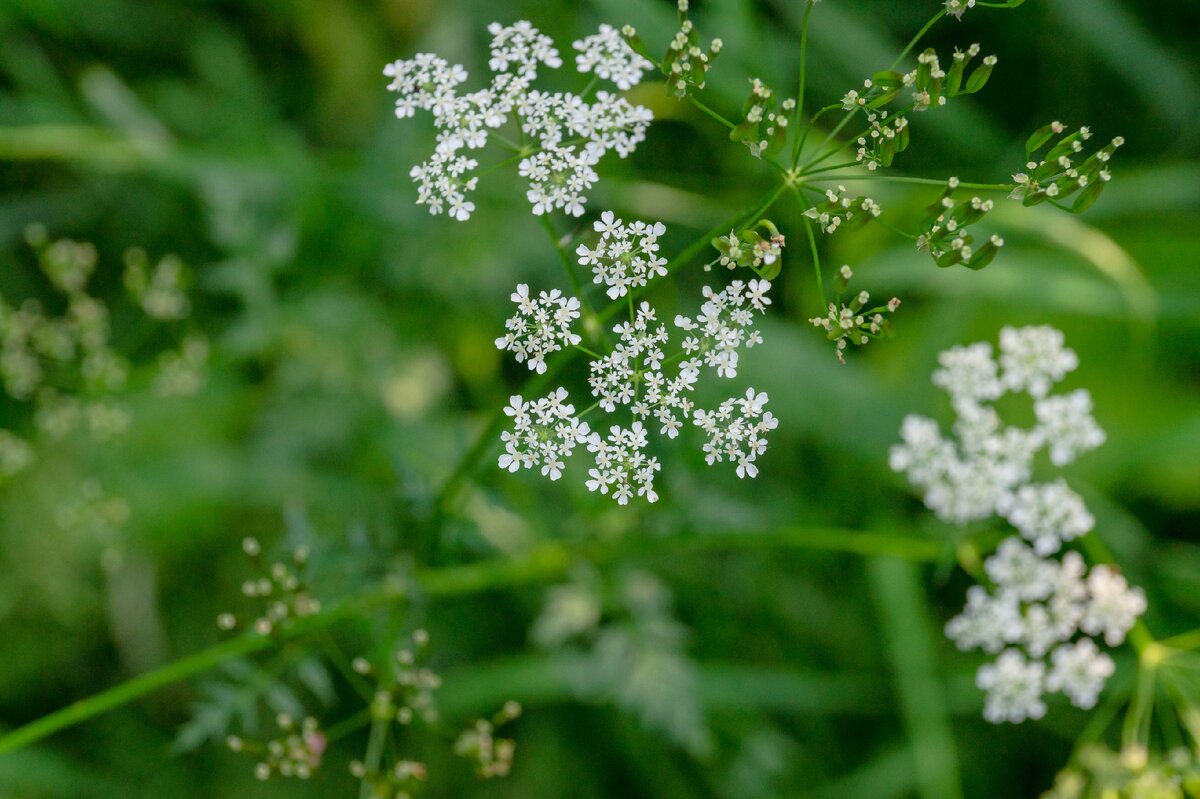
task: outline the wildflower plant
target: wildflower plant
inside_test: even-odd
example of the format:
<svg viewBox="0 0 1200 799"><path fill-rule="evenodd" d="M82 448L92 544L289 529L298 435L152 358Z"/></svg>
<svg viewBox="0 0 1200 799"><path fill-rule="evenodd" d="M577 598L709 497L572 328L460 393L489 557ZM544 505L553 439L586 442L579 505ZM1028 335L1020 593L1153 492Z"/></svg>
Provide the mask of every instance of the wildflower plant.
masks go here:
<svg viewBox="0 0 1200 799"><path fill-rule="evenodd" d="M1008 179L992 183L898 173L919 140L917 119L984 91L1001 60L966 40L950 54L921 47L924 36L939 20L1021 5L1023 1L931 0L932 17L890 65L864 65L863 81L816 104L806 81L808 28L822 17L818 0L802 1L798 82L782 91L751 75L746 102L722 114L705 89L724 44L700 35L688 0L676 2L678 29L656 47L617 19L561 48L530 21L490 24L485 80L431 52L394 61L383 69L400 123L428 114L436 131L411 171L416 204L463 224L477 213L473 192L496 169L512 171L566 278L538 274L515 286L492 341L524 378L430 503L422 503L421 532L435 539L411 558L379 558L366 586L325 595L305 545L271 561L253 536L241 544L255 571L241 587L247 605L216 618L228 640L112 697L77 706L42 725L0 736L0 749L21 745L159 686L223 663L227 680L209 688L186 732L191 745L215 737L251 759L256 777L308 779L327 763L329 747L362 732L366 750L348 768L363 798L410 799L429 784L426 741L440 739L482 779L505 776L514 764L516 701L461 728L447 729L437 698L443 679L432 666L429 635L410 620L430 600L537 582L552 585L530 632L535 644L568 662L574 698L614 703L695 756L713 745L684 626L675 619L667 583L642 569L602 571L579 563L619 560L632 536L577 545L558 542L469 564L445 564L444 523L479 461L490 457L508 475L532 470L554 483L566 477L622 506L659 501L666 447L686 448L739 480L758 477L775 431L789 422L768 410L769 396L743 378L771 313L793 313L796 293L779 290L813 273L802 316L844 365L854 349L903 333L900 297L874 294L855 267L822 262L826 240L874 228L910 243L914 261L949 269L965 284L998 259L1005 244L987 217L1004 200L1082 214L1100 197L1122 138L1095 146L1092 132L1054 122L1028 136L1024 164ZM1078 758L1056 796L1110 796L1138 781L1194 791L1194 757L1148 755L1156 678L1171 684L1182 730L1200 746L1194 633L1155 642L1142 622L1148 601L1105 551L1083 494L1053 471L1105 443L1087 389L1056 391L1080 363L1059 330L1041 326L1002 329L997 349L985 341L944 351L931 380L948 394L956 420L947 435L932 418L909 415L888 458L939 519L970 530L959 557L978 580L944 632L960 648L985 654L976 674L987 721L1012 723L1044 717L1054 696L1085 710L1097 709L1118 666L1111 650L1128 643L1137 651L1138 683L1123 733L1122 776L1111 781L1107 758ZM0 478L13 478L35 461L40 441L83 430L99 442L122 434L131 423L120 398L131 377L129 362L110 341L108 311L85 291L98 257L86 244L50 242L36 230L30 235L47 281L68 303L64 318L49 316L36 303L0 304L0 377L10 398L31 404L36 436L0 429ZM590 203L613 158L628 159L653 132L654 114L625 96L653 76L667 95L716 126L748 168L769 176L770 188L758 199L680 248L659 214ZM178 259L127 253L122 283L140 315L178 327L189 315L188 272ZM195 332L176 336L149 385L165 397L200 391L210 344ZM868 553L868 546L789 529L784 535L690 536L680 549L788 545ZM329 628L403 602L387 628L349 657ZM120 525L129 509L90 482L69 522ZM931 202L918 222L876 200L882 184L916 185ZM674 277L688 268L705 274L700 296L672 296ZM933 562L940 543L900 540L896 550ZM577 91L551 91L546 77L573 64ZM1031 404L1026 426L1005 424L1000 411L1018 400ZM976 568L966 555L985 543L991 551Z"/></svg>

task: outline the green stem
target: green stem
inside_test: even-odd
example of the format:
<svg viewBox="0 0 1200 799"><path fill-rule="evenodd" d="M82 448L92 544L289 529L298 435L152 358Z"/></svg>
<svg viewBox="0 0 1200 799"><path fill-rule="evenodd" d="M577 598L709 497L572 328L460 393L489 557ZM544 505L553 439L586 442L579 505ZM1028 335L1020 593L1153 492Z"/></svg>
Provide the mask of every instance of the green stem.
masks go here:
<svg viewBox="0 0 1200 799"><path fill-rule="evenodd" d="M538 219L550 239L551 243L559 257L570 283L573 294L579 299L585 313L588 317L595 318L596 314L585 294L577 273L577 265L569 252L564 246L548 214L541 214Z"/></svg>
<svg viewBox="0 0 1200 799"><path fill-rule="evenodd" d="M810 17L814 7L815 3L808 3L802 20L800 40L800 64L797 94L796 98L797 106L794 118L799 120L803 117L806 82L807 48L807 42ZM803 141L801 133L797 131L795 144L793 150L791 164L793 168L797 165Z"/></svg>
<svg viewBox="0 0 1200 799"><path fill-rule="evenodd" d="M843 175L826 175L821 180L849 182L883 182L931 185L943 187L947 186L947 181L929 178L885 175L860 175L847 174ZM1013 190L1013 184L992 184L960 182L958 188L988 191L1009 191Z"/></svg>
<svg viewBox="0 0 1200 799"><path fill-rule="evenodd" d="M826 312L826 297L823 284L823 280L816 240L812 222L808 217L804 217L805 228L812 256L815 277L820 301L819 305L822 312Z"/></svg>
<svg viewBox="0 0 1200 799"><path fill-rule="evenodd" d="M372 716L371 725L366 752L364 758L364 773L367 778L379 775L387 735L392 721L392 716L376 712L372 706L371 710ZM372 792L370 779L364 779L360 784L359 799L370 799ZM384 677L381 682L378 690L382 690Z"/></svg>
<svg viewBox="0 0 1200 799"><path fill-rule="evenodd" d="M270 648L280 641L291 640L389 604L404 601L415 592L435 600L460 597L516 586L561 580L580 559L598 566L637 557L677 557L686 553L777 551L792 549L837 552L859 556L889 556L920 562L937 563L943 552L939 541L828 527L788 527L758 532L731 531L650 538L631 536L614 540L601 540L575 546L558 543L544 544L524 554L420 571L407 583L388 578L360 595L334 604L321 614L301 619L272 637L249 633L161 667L54 712L0 737L0 754L12 752L171 685L207 672L224 662Z"/></svg>
<svg viewBox="0 0 1200 799"><path fill-rule="evenodd" d="M840 164L827 166L808 170L801 174L802 177L842 169L860 166L860 162L856 160L855 161L845 162Z"/></svg>
<svg viewBox="0 0 1200 799"><path fill-rule="evenodd" d="M723 116L689 93L688 98L692 105L706 114L727 128L731 130L737 126L734 123Z"/></svg>
<svg viewBox="0 0 1200 799"><path fill-rule="evenodd" d="M894 61L889 69L894 70L913 49L930 29L947 13L944 7L928 21L918 32Z"/></svg>
<svg viewBox="0 0 1200 799"><path fill-rule="evenodd" d="M840 103L834 103L820 109L811 119L804 123L804 131L800 138L793 161L793 170L799 162L799 157L803 154L804 145L819 119L827 113L840 109L842 107Z"/></svg>

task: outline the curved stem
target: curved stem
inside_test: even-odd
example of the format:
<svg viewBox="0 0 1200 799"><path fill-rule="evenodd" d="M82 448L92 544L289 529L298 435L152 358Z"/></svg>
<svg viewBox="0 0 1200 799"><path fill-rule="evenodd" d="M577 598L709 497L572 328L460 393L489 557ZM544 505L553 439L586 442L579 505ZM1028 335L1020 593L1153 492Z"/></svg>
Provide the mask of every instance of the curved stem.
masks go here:
<svg viewBox="0 0 1200 799"><path fill-rule="evenodd" d="M272 637L249 633L166 665L52 713L0 737L0 754L14 751L186 679L202 674L229 660L267 649L282 641L292 640L388 604L400 602L417 593L432 599L467 596L509 587L560 580L581 559L600 566L631 557L677 557L686 553L746 552L794 549L836 552L865 557L890 556L918 562L937 563L944 549L939 541L828 527L788 527L765 531L730 531L649 538L635 536L571 546L560 543L545 544L520 555L420 571L406 583L390 577L361 594L334 604L320 614L301 619Z"/></svg>
<svg viewBox="0 0 1200 799"><path fill-rule="evenodd" d="M894 70L912 50L924 36L947 12L943 7L939 12L932 17L918 32L894 61L889 69Z"/></svg>
<svg viewBox="0 0 1200 799"><path fill-rule="evenodd" d="M939 186L944 188L948 181L939 179L885 175L864 175L846 174L844 175L825 175L822 180L849 182L879 182L902 183ZM1009 191L1013 190L1013 184L992 184L960 182L958 188L988 191Z"/></svg>

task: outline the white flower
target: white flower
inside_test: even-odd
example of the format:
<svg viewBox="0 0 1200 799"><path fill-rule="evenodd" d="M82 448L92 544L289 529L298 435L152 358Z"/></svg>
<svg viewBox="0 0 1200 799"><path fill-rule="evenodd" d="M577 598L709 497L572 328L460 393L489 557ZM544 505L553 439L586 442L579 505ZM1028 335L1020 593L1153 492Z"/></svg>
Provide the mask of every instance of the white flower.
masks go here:
<svg viewBox="0 0 1200 799"><path fill-rule="evenodd" d="M466 192L475 190L478 177L464 179L465 175L479 166L477 161L463 156L435 153L429 160L411 168L410 176L418 186L418 204L427 204L431 214L439 214L445 211L459 221L465 221L475 209L474 204L466 199Z"/></svg>
<svg viewBox="0 0 1200 799"><path fill-rule="evenodd" d="M657 458L647 457L644 451L648 443L645 430L641 422L634 421L630 428L612 425L608 438L602 438L599 433L592 433L587 440L588 451L595 453L595 468L589 470L588 490L607 494L611 491L614 499L621 505L627 504L634 495L645 496L648 502L656 502L658 497L653 488L654 473L661 469Z"/></svg>
<svg viewBox="0 0 1200 799"><path fill-rule="evenodd" d="M736 472L739 478L756 477L758 472L755 462L757 456L765 452L768 443L764 434L778 427L778 420L768 411L762 410L768 400L766 392L756 392L750 387L743 398L731 398L722 402L715 411L696 410L692 421L708 435L708 441L703 445L706 461L709 465L727 460L737 464Z"/></svg>
<svg viewBox="0 0 1200 799"><path fill-rule="evenodd" d="M519 76L531 80L536 77L539 63L555 69L560 67L562 62L552 40L532 26L530 22L522 20L506 27L494 22L487 27L493 38L490 47L489 67L495 72L513 71Z"/></svg>
<svg viewBox="0 0 1200 799"><path fill-rule="evenodd" d="M767 280L751 280L748 284L735 280L719 293L706 286L702 289L706 300L696 318L676 316L675 325L689 334L682 344L686 353L699 354L705 364L717 370L718 376L731 378L736 376L740 347L749 348L762 341L760 332L750 329L755 312L763 313L769 301L765 295L772 285Z"/></svg>
<svg viewBox="0 0 1200 799"><path fill-rule="evenodd" d="M499 457L498 466L511 472L541 466L541 474L558 481L565 465L565 459L570 456L575 446L587 440L590 430L588 425L574 416L574 406L567 402L568 394L565 389L559 388L547 396L527 403L518 395L512 396L505 412L513 421L513 431L503 431L501 439L506 451Z"/></svg>
<svg viewBox="0 0 1200 799"><path fill-rule="evenodd" d="M498 349L512 351L518 363L527 361L528 367L540 374L546 371L545 356L569 346L578 345L582 338L571 331L572 322L580 317L580 303L577 298L564 296L558 289L547 292L543 291L536 299L531 296L527 284L519 284L510 299L519 306L517 313L506 321L507 334L494 340Z"/></svg>
<svg viewBox="0 0 1200 799"><path fill-rule="evenodd" d="M626 295L630 289L645 286L652 277L667 275L667 260L659 255L659 238L665 234L667 228L660 222L652 224L636 221L626 225L610 211L605 211L593 227L602 235L593 249L581 243L576 250L581 265L592 267L595 283L608 285L607 295L614 300Z"/></svg>
<svg viewBox="0 0 1200 799"><path fill-rule="evenodd" d="M1091 639L1083 639L1073 644L1063 644L1056 648L1051 656L1052 668L1046 680L1047 691L1061 692L1067 696L1073 704L1080 708L1089 709L1095 706L1100 692L1107 680L1115 672L1115 665L1110 656L1101 652Z"/></svg>
<svg viewBox="0 0 1200 799"><path fill-rule="evenodd" d="M522 160L519 165L519 174L530 182L526 197L533 206L533 213L539 216L561 208L570 216L582 216L587 199L584 193L600 179L593 167L599 160L599 152L591 146L580 149L572 146L546 150L532 155Z"/></svg>
<svg viewBox="0 0 1200 799"><path fill-rule="evenodd" d="M1103 635L1108 646L1116 646L1123 642L1126 634L1141 614L1145 612L1147 605L1145 596L1141 589L1129 587L1124 577L1106 565L1101 564L1094 567L1089 574L1086 583L1089 597L1080 626L1082 630L1090 635Z"/></svg>
<svg viewBox="0 0 1200 799"><path fill-rule="evenodd" d="M467 73L461 65L451 65L445 60L431 53L418 53L412 59L396 61L384 67L383 74L392 79L387 88L400 94L396 102L395 114L401 118L412 117L417 109L431 111L452 100L456 87L467 79Z"/></svg>
<svg viewBox="0 0 1200 799"><path fill-rule="evenodd" d="M1010 649L1000 655L995 663L982 666L978 671L976 684L987 693L983 718L996 723L1006 721L1018 723L1028 718L1039 719L1046 713L1046 706L1042 699L1045 683L1045 667L1043 663L1027 660L1018 650Z"/></svg>
<svg viewBox="0 0 1200 799"><path fill-rule="evenodd" d="M981 649L989 653L997 653L1008 644L1020 640L1024 632L1024 626L1018 599L1014 594L1006 592L993 596L982 586L976 585L969 588L967 594L967 604L961 614L953 618L946 626L946 634L961 650Z"/></svg>
<svg viewBox="0 0 1200 799"><path fill-rule="evenodd" d="M1073 492L1061 478L1053 483L1023 486L1006 502L1002 511L1010 523L1020 532L1023 537L1032 543L1037 554L1044 556L1058 551L1062 543L1080 537L1093 529L1095 522L1079 495Z"/></svg>
<svg viewBox="0 0 1200 799"><path fill-rule="evenodd" d="M990 579L1003 591L1010 592L1020 600L1031 601L1047 599L1053 589L1053 577L1057 570L1055 563L1039 557L1017 537L1010 537L1002 542L995 553L985 561L985 569Z"/></svg>
<svg viewBox="0 0 1200 799"><path fill-rule="evenodd" d="M1105 435L1092 416L1092 401L1088 390L1080 389L1069 394L1052 396L1037 400L1034 408L1038 423L1038 430L1047 443L1051 461L1059 466L1071 463L1077 455L1095 448L1104 443Z"/></svg>
<svg viewBox="0 0 1200 799"><path fill-rule="evenodd" d="M1000 333L1000 364L1003 370L1003 384L1010 391L1026 391L1035 398L1043 398L1054 384L1062 380L1065 375L1078 367L1078 358L1073 350L1064 346L1064 334L1050 326L1032 326L1019 329L1004 327Z"/></svg>
<svg viewBox="0 0 1200 799"><path fill-rule="evenodd" d="M475 188L477 179L469 176L478 162L461 154L460 150L486 147L492 130L506 124L514 113L525 135L542 149L521 161L520 173L530 181L527 193L537 215L561 208L573 216L582 215L586 191L599 179L593 168L605 152L614 151L624 159L643 141L653 113L609 92L598 92L592 104L573 94L544 92L531 88L540 64L558 68L562 64L551 40L523 20L507 28L493 22L490 66L495 73L488 88L460 95L458 89L468 76L464 69L427 52L388 65L383 72L392 79L388 88L399 93L395 111L400 118L412 117L417 109L432 113L437 130L435 154L409 172L418 185L418 203L427 204L432 214L446 213L461 222L469 218L475 206L464 197Z"/></svg>
<svg viewBox="0 0 1200 799"><path fill-rule="evenodd" d="M606 24L601 24L598 33L574 42L573 47L580 52L576 57L577 70L581 73L594 72L599 78L613 82L619 89L626 90L640 82L643 72L653 69L652 63L631 49L619 31Z"/></svg>
<svg viewBox="0 0 1200 799"><path fill-rule="evenodd" d="M942 367L933 373L932 382L949 393L955 402L985 400L993 400L1000 396L1003 390L997 374L997 365L993 359L991 345L984 341L963 347L957 346L940 354L938 360Z"/></svg>
<svg viewBox="0 0 1200 799"><path fill-rule="evenodd" d="M954 445L942 438L937 424L934 420L916 415L908 415L903 420L900 432L903 444L893 446L889 453L889 466L893 471L904 472L912 483L920 487L926 487L943 478L955 458Z"/></svg>

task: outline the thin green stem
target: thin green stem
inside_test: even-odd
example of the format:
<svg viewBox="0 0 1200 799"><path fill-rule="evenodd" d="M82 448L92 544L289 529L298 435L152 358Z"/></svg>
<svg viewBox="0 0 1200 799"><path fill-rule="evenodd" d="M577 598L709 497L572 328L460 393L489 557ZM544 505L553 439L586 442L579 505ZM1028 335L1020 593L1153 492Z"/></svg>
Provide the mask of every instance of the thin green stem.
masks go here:
<svg viewBox="0 0 1200 799"><path fill-rule="evenodd" d="M52 713L0 737L0 755L17 750L166 687L201 674L229 660L264 650L284 640L291 640L386 605L401 602L416 593L435 600L465 596L516 586L561 580L579 560L601 565L636 557L676 557L688 553L777 551L791 549L837 552L858 556L891 556L919 562L937 563L943 552L939 541L828 527L787 527L766 531L732 531L647 538L635 536L571 546L557 542L545 544L519 555L419 571L408 583L388 578L361 594L331 605L327 611L300 620L271 637L249 633L166 665Z"/></svg>
<svg viewBox="0 0 1200 799"><path fill-rule="evenodd" d="M808 217L804 217L805 229L812 257L815 277L820 301L819 306L823 312L826 308L826 299L820 262L816 240L812 222Z"/></svg>
<svg viewBox="0 0 1200 799"><path fill-rule="evenodd" d="M894 70L913 49L930 29L948 12L943 7L939 12L932 17L918 32L906 46L888 69Z"/></svg>
<svg viewBox="0 0 1200 799"><path fill-rule="evenodd" d="M906 232L884 221L879 217L874 217L872 221L890 231L909 240L916 241L920 238L917 235Z"/></svg>
<svg viewBox="0 0 1200 799"><path fill-rule="evenodd" d="M802 19L800 39L800 63L798 85L796 100L797 105L794 119L798 120L803 118L805 99L807 54L807 45L810 17L814 7L815 3L808 3ZM795 144L793 150L791 164L793 169L798 161L803 141L801 133L797 131Z"/></svg>
<svg viewBox="0 0 1200 799"><path fill-rule="evenodd" d="M821 180L848 182L882 182L930 185L943 187L947 186L947 181L930 178L884 175L842 174L844 175L825 175ZM958 182L958 188L987 191L1011 191L1014 184L993 184Z"/></svg>
<svg viewBox="0 0 1200 799"><path fill-rule="evenodd" d="M687 98L691 104L727 128L731 130L737 125L723 116L689 93Z"/></svg>
<svg viewBox="0 0 1200 799"><path fill-rule="evenodd" d="M586 354L594 359L599 359L605 357L589 348L577 344L573 347Z"/></svg>
<svg viewBox="0 0 1200 799"><path fill-rule="evenodd" d="M837 164L808 170L802 173L800 177L805 177L830 171L860 166L860 162L856 160Z"/></svg>
<svg viewBox="0 0 1200 799"><path fill-rule="evenodd" d="M366 777L370 778L379 774L387 736L392 720L392 715L378 712L372 707L371 725L366 752L364 758L364 772ZM372 793L371 784L367 778L360 783L359 799L370 799Z"/></svg>
<svg viewBox="0 0 1200 799"><path fill-rule="evenodd" d="M577 273L577 265L564 245L562 239L555 229L553 223L547 214L541 214L538 219L550 239L551 243L559 257L570 283L573 294L579 299L585 313L590 317L594 318L596 314L585 294Z"/></svg>
<svg viewBox="0 0 1200 799"><path fill-rule="evenodd" d="M360 710L351 716L331 726L325 730L324 735L327 742L332 742L358 730L372 721L371 708L367 707Z"/></svg>
<svg viewBox="0 0 1200 799"><path fill-rule="evenodd" d="M794 156L792 164L794 170L799 161L799 157L803 154L804 145L819 119L827 113L834 111L842 107L840 103L834 103L819 109L813 117L805 122L803 133L800 137Z"/></svg>

